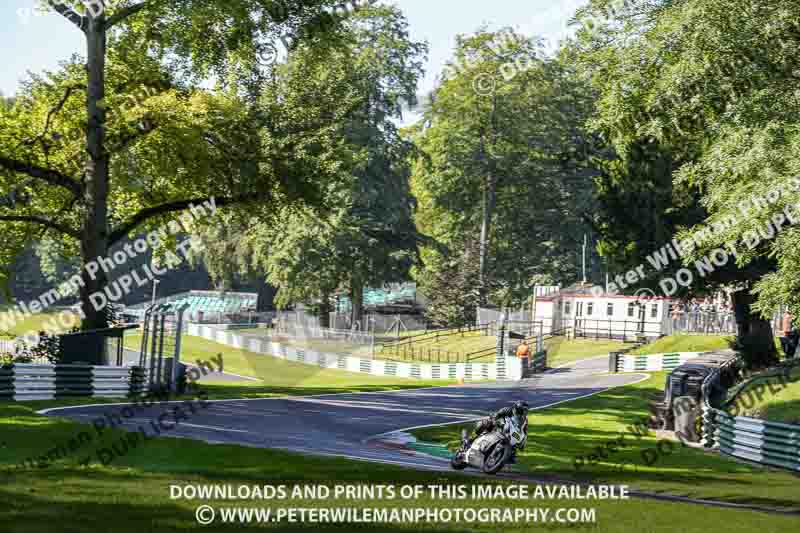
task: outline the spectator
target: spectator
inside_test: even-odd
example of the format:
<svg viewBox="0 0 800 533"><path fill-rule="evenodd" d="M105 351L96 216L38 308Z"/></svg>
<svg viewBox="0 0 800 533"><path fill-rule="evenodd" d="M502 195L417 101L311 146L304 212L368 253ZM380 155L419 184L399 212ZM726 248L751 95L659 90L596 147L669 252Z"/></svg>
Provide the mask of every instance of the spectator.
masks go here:
<svg viewBox="0 0 800 533"><path fill-rule="evenodd" d="M523 368L528 368L529 364L530 352L530 348L526 340L523 340L517 348L516 352L516 356L521 359L523 364Z"/></svg>
<svg viewBox="0 0 800 533"><path fill-rule="evenodd" d="M780 336L781 334L780 340L782 348L787 359L789 358L793 358L797 348L798 332L793 326L793 316L788 310L783 314Z"/></svg>

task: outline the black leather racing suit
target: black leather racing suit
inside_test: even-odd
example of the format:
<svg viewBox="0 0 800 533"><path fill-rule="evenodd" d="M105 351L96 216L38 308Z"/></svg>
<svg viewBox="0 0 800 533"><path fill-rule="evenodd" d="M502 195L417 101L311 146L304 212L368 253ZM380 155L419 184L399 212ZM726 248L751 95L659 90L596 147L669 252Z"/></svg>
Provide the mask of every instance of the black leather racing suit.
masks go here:
<svg viewBox="0 0 800 533"><path fill-rule="evenodd" d="M481 420L476 424L472 441L482 435L493 431L497 428L502 428L505 424L505 419L516 416L513 407L506 407L499 410L491 416L485 418ZM528 423L527 416L523 416L522 425L521 429L523 434L527 434ZM515 462L517 450L516 447L512 453L511 463ZM524 449L524 445L520 449Z"/></svg>

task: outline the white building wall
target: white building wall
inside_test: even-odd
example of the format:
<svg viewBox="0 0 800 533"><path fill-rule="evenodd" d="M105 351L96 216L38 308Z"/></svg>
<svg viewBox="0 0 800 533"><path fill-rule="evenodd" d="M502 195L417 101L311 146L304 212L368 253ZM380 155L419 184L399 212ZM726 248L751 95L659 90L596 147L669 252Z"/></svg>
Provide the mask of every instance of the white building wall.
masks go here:
<svg viewBox="0 0 800 533"><path fill-rule="evenodd" d="M644 302L644 318L641 317L639 307L634 305L630 312L628 307L638 301L636 297L576 295L562 294L550 300L537 303L537 320L541 320L546 324L554 324L553 328L570 327L578 335L605 335L633 337L643 328L643 334L649 337L660 336L666 332L665 325L669 317L670 299L655 299Z"/></svg>

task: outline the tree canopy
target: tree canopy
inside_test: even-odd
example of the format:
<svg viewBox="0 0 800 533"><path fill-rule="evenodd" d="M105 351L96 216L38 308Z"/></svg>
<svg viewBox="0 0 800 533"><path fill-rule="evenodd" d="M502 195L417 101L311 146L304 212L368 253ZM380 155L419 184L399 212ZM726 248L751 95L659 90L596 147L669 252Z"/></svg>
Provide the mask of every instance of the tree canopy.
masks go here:
<svg viewBox="0 0 800 533"><path fill-rule="evenodd" d="M478 302L504 304L527 299L535 283L572 282L579 276L581 243L589 229L583 218L591 203L591 174L587 161L594 141L584 127L592 108L592 92L560 58L545 58L537 41L506 29L495 32L485 30L459 38L454 58L431 97L431 103L413 135L423 154L415 161L414 190L420 202L417 219L421 228L450 248L442 258L438 249L426 250L426 263L432 265L459 262L458 256L476 245ZM430 277L423 269L418 276L422 282L442 278L432 271ZM426 292L432 296L439 292L435 283Z"/></svg>
<svg viewBox="0 0 800 533"><path fill-rule="evenodd" d="M259 107L259 95L271 70L258 59L280 36L292 35L295 48L315 49L313 56L324 63L329 44L337 39L340 19L324 9L334 4L325 0L284 1L250 0L188 1L142 0L92 4L46 0L44 8L54 10L86 38L86 55L67 60L58 71L34 75L23 87L12 106L0 108L0 190L26 200L0 207L0 220L7 224L7 237L0 248L0 257L7 266L31 235L61 240L64 247L80 253L84 263L105 255L111 245L148 223L157 224L164 216L213 197L222 206L245 202L273 203L322 200L320 184L337 178L338 159L331 156L340 142L330 137L331 128L347 111L347 95L330 93L326 84L297 87L301 91L279 105ZM108 280L103 272L93 277L83 272L81 292L86 328L105 326L105 313L89 305L88 296L104 288ZM204 89L203 82L215 79L215 90Z"/></svg>

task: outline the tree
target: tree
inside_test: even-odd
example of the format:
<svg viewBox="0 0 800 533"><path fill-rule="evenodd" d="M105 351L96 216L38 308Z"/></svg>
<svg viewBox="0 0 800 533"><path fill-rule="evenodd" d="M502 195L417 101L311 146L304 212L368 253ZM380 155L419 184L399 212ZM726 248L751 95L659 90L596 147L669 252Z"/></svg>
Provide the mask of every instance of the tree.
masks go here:
<svg viewBox="0 0 800 533"><path fill-rule="evenodd" d="M111 245L147 224L156 224L167 215L214 197L219 206L248 202L274 202L319 199L318 185L335 174L323 163L334 141L325 138L325 128L341 116L330 108L313 118L302 108L283 108L281 116L264 116L253 105L266 69L257 62L281 35L294 36L293 46L317 47L321 52L338 31L338 18L323 9L331 0L185 0L124 0L113 2L44 1L45 6L59 14L86 37L86 58L74 58L58 72L33 77L24 87L13 107L0 109L0 191L28 195L29 204L0 208L0 220L7 222L7 236L0 253L7 266L35 229L78 249L84 263L106 255ZM83 328L105 327L106 315L91 305L88 296L103 289L109 280L103 271L94 276L82 271ZM200 82L212 76L220 82L216 92L200 89ZM304 114L305 120L293 125L290 119Z"/></svg>
<svg viewBox="0 0 800 533"><path fill-rule="evenodd" d="M582 56L590 67L601 96L595 125L605 133L621 159L628 164L636 147L652 142L672 158L674 185L695 195L697 203L684 204L704 211L703 219L675 229L675 238L689 243L682 265L697 270L692 291L709 290L724 284L735 289L734 304L739 324L738 342L752 366L765 366L776 359L772 329L766 319L779 303L794 303L792 269L780 271L791 263L796 229L790 221L777 238L769 229L777 216L799 199L793 180L799 170L796 161L798 103L795 92L798 78L793 58L800 45L796 14L800 5L796 0L776 4L765 0L699 0L691 2L656 2L641 0L626 3L608 23L596 24L610 2L594 1L578 17L585 23L579 33ZM774 201L761 201L775 190L779 190ZM702 266L715 258L711 271ZM763 232L761 239L750 239L753 233ZM741 204L750 204L752 209L742 211ZM684 209L678 201L672 211Z"/></svg>
<svg viewBox="0 0 800 533"><path fill-rule="evenodd" d="M441 327L451 327L475 324L479 305L478 283L479 275L479 263L477 259L480 250L477 242L467 243L446 254L438 254L430 258L418 281L428 299L428 305L425 311L426 318L435 325Z"/></svg>
<svg viewBox="0 0 800 533"><path fill-rule="evenodd" d="M330 61L323 65L305 50L296 50L275 74L285 81L274 85L277 92L265 91L265 98L272 102L284 102L287 96L280 88L298 87L297 92L317 80L326 87L340 83L357 96L352 105L352 112L334 134L341 144L337 157L341 179L331 183L325 192L331 206L323 211L291 207L279 211L276 217L250 222L239 245L247 259L238 263L247 272L266 273L267 281L279 289L276 301L280 306L301 301L320 300L323 320L327 319L331 296L340 289L349 292L352 304L351 322L363 325L363 294L365 287L406 280L418 254L417 245L423 238L416 230L413 220L413 200L409 188L409 158L414 145L402 138L393 120L400 118L401 103L413 99L426 46L409 39L407 23L398 8L375 6L357 9L344 20L344 45L331 54ZM205 254L222 255L222 247L208 241ZM312 71L310 65L320 66Z"/></svg>
<svg viewBox="0 0 800 533"><path fill-rule="evenodd" d="M525 301L536 280L572 281L578 277L580 246L588 229L581 216L591 202L591 174L586 164L593 140L582 129L591 109L592 94L563 61L540 58L539 42L508 29L495 32L482 30L473 35L459 37L455 57L432 96L422 124L412 132L424 155L415 162L414 191L421 203L416 218L422 230L451 248L473 241L479 243L478 288L480 306L492 300L499 304ZM458 260L458 250L437 258L439 251L426 251L425 262L431 265L444 265Z"/></svg>

